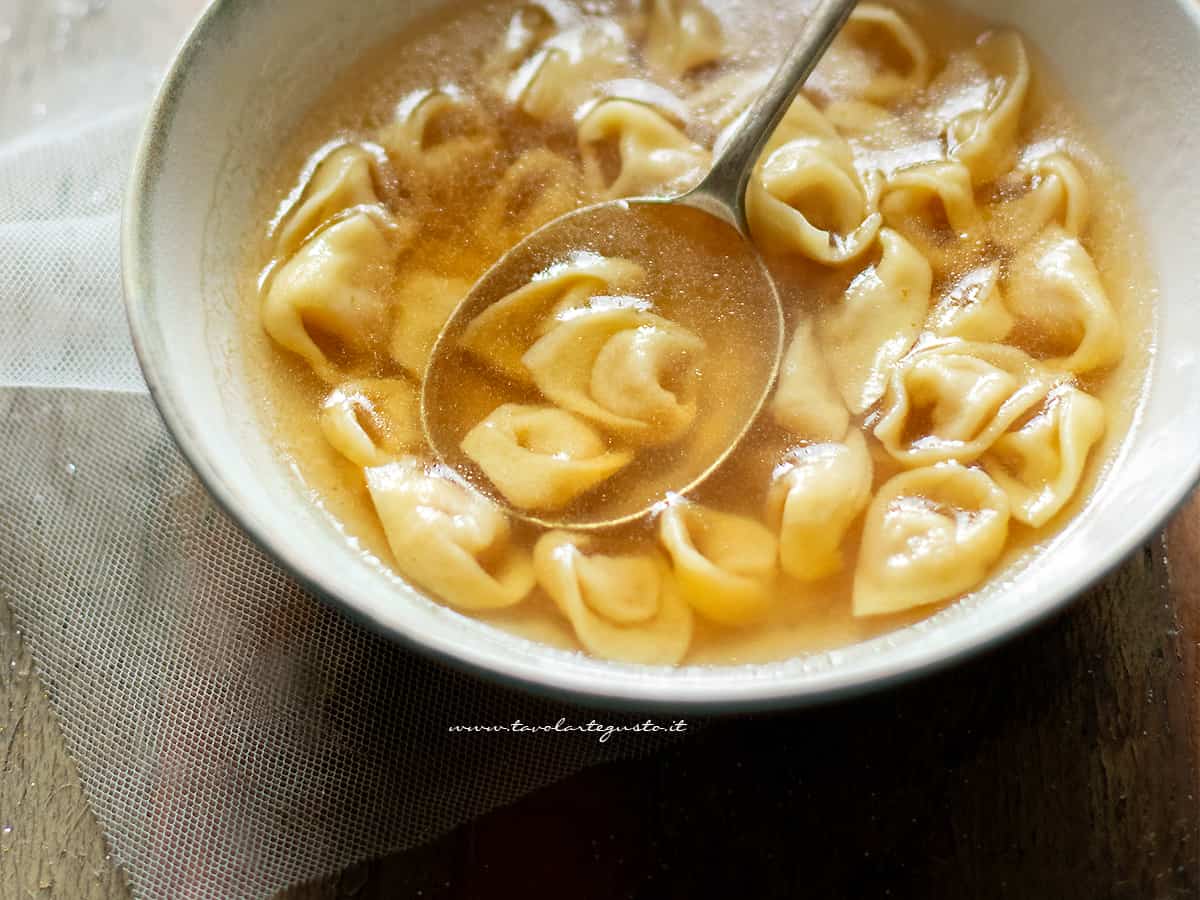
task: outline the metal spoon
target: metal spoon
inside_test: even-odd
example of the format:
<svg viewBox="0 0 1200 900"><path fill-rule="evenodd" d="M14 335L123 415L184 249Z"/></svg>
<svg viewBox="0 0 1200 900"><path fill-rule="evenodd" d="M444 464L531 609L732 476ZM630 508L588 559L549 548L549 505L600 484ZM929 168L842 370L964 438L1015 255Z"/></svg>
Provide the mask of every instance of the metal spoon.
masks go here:
<svg viewBox="0 0 1200 900"><path fill-rule="evenodd" d="M566 214L534 231L500 258L482 277L451 314L433 346L422 383L421 420L425 439L443 465L462 482L496 500L516 518L545 527L596 530L632 522L652 512L669 493L686 494L711 476L745 436L766 403L778 374L784 347L784 314L775 282L751 241L745 207L745 194L753 169L770 135L856 5L856 0L819 0L798 39L758 99L741 118L699 185L681 196L631 198L597 204ZM482 477L467 477L472 468L459 447L463 432L460 417L443 415L460 405L462 357L456 341L473 318L570 251L585 248L606 255L642 255L651 266L660 235L689 260L720 258L722 269L739 271L737 315L762 327L763 361L754 384L739 383L741 402L723 431L710 440L707 454L686 453L682 463L655 465L654 458L634 460L627 478L620 473L588 495L584 502L553 515L513 507Z"/></svg>

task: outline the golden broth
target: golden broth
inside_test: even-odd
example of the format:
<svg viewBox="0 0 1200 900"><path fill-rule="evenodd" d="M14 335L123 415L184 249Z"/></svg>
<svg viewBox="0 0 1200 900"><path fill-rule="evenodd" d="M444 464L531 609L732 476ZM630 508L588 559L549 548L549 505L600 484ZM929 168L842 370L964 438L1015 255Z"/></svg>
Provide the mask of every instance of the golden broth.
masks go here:
<svg viewBox="0 0 1200 900"><path fill-rule="evenodd" d="M296 181L313 154L336 138L378 142L419 91L440 88L469 97L494 125L495 138L484 153L462 153L437 177L395 159L397 215L417 224L388 280L393 304L401 304L414 276L468 286L525 233L550 218L603 196L598 186L620 166L606 150L588 164L580 155L575 115L540 121L515 109L493 85L497 35L510 34L519 3L465 4L450 15L428 19L373 51L334 82L297 132L282 139L275 179L261 200L263 234L246 263L244 321L247 368L258 381L272 441L296 469L310 493L366 552L387 562L392 556L359 467L333 449L318 426L319 411L333 384L268 338L261 325L259 280L267 291L280 266L276 236L265 224L284 217L303 195ZM1108 427L1091 452L1082 481L1065 508L1039 529L1012 520L1003 553L989 569L994 576L1040 548L1079 510L1132 427L1152 353L1153 282L1146 269L1127 187L1100 154L1041 59L1031 50L1032 77L1016 141L1023 152L1042 147L1068 154L1085 181L1092 211L1080 238L1101 274L1125 344L1120 363L1074 376L1074 383L1102 401ZM769 610L750 626L726 627L697 616L685 662L719 664L766 661L860 641L928 616L948 600L890 615L854 616L851 601L863 519L859 513L842 544L842 571L809 584L780 573ZM745 84L780 56L800 22L792 8L775 0L710 2L725 27L723 59L679 75L648 68L634 46L618 80L603 72L590 93L631 98L658 111L700 148L710 148L722 124L714 121L723 76ZM899 3L887 8L899 10L929 48L931 87L885 104L899 119L857 128L852 143L857 165L891 175L923 160L945 157L940 125L929 111L944 96L953 98L986 25L938 4ZM760 324L729 316L716 321L690 321L718 307L690 302L697 278L708 272L644 242L660 254L660 268L644 291L665 314L691 324L711 346L701 382L701 398L720 407L737 401L740 386L756 383L764 358ZM773 472L789 448L805 442L764 414L727 464L691 498L706 506L761 521ZM877 245L848 263L828 265L788 252L769 252L791 329L839 303L856 276L881 259ZM1022 215L995 214L978 242L948 242L944 222L928 235L930 252L940 254L933 275L931 304L970 269L993 260L1005 271L1033 238ZM501 627L560 647L579 647L571 625L540 587L516 606L474 614ZM864 46L840 42L805 91L820 109L855 96L864 84ZM532 397L497 383L464 359L454 409L439 409L462 434L498 403ZM872 458L874 490L904 468L874 437L879 404L871 404L850 426L862 429ZM543 148L554 154L555 166L530 166L530 183L517 186L498 210L494 198L514 162ZM651 551L657 542L655 522L641 522L604 539L626 553ZM1053 336L1019 322L1007 340L1037 357L1057 354ZM640 462L585 497L583 505L637 490L645 468ZM355 362L353 377L405 377L392 357L376 352ZM590 3L585 18L603 22L636 22L633 9L625 4ZM1003 178L971 186L976 203L994 208L1011 188ZM450 143L473 126L451 120L428 141ZM539 538L536 528L516 524L511 541L528 548ZM659 454L676 462L696 447L687 437Z"/></svg>

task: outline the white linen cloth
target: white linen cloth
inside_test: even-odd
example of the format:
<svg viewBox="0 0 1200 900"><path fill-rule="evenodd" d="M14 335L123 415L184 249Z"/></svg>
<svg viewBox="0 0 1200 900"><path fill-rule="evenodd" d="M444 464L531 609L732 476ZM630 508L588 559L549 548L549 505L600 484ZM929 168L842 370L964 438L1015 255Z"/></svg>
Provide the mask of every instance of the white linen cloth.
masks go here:
<svg viewBox="0 0 1200 900"><path fill-rule="evenodd" d="M448 733L449 725L585 721L595 714L491 685L432 663L356 626L296 586L217 509L176 451L145 390L128 337L121 297L118 244L121 194L149 98L168 56L202 3L196 0L0 0L0 590L31 648L94 809L137 897L254 898L424 840L586 764L647 751L663 738L625 733L602 743L590 734Z"/></svg>

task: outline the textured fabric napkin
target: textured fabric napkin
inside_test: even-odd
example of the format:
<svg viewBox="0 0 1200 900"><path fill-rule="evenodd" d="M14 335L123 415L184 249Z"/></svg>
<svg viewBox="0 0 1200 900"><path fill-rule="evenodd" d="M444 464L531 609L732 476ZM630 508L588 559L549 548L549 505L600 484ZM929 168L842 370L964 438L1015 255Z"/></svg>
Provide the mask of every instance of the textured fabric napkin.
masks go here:
<svg viewBox="0 0 1200 900"><path fill-rule="evenodd" d="M138 897L253 898L416 843L590 763L647 752L664 738L623 733L603 742L588 733L455 733L450 726L480 724L626 721L491 686L424 660L356 626L297 587L212 504L168 437L147 395L131 348L121 302L118 244L121 194L150 93L170 52L201 5L199 0L0 0L0 589L28 641L92 804Z"/></svg>

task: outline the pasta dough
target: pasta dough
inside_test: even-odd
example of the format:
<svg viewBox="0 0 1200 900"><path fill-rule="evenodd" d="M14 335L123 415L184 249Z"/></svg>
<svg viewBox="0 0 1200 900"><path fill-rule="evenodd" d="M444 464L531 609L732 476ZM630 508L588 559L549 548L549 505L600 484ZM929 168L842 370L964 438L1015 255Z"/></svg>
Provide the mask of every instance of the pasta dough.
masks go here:
<svg viewBox="0 0 1200 900"><path fill-rule="evenodd" d="M693 69L720 59L724 45L723 32L719 18L699 0L644 0L644 54L650 65L676 77L681 76Z"/></svg>
<svg viewBox="0 0 1200 900"><path fill-rule="evenodd" d="M806 444L789 452L776 470L767 499L766 521L779 535L779 556L782 569L792 577L805 581L814 581L836 573L843 568L842 544L850 528L870 500L873 471L872 461L861 432L854 430L841 442Z"/></svg>
<svg viewBox="0 0 1200 900"><path fill-rule="evenodd" d="M697 413L696 385L697 369L705 348L704 341L690 331L655 314L628 307L577 310L575 315L566 316L528 350L522 360L543 395L562 407L590 419L612 433L641 445L669 443L680 439L692 425Z"/></svg>
<svg viewBox="0 0 1200 900"><path fill-rule="evenodd" d="M906 466L923 466L949 459L968 464L978 458L1017 420L1043 398L1053 386L1054 379L1021 351L1005 345L946 340L933 342L916 350L894 370L875 433L889 454Z"/></svg>
<svg viewBox="0 0 1200 900"><path fill-rule="evenodd" d="M537 338L545 334L557 321L556 316L584 307L592 296L605 292L619 293L637 285L646 275L640 266L627 260L603 257L593 253L581 251L535 275L529 283L488 307L470 322L459 340L460 345L494 370L515 381L532 381L522 358Z"/></svg>
<svg viewBox="0 0 1200 900"><path fill-rule="evenodd" d="M1123 349L1119 323L1099 273L1091 257L1078 240L1059 228L1052 226L1013 263L1008 296L1013 312L1035 330L1042 342L1061 352L1051 352L1047 365L1077 373L1110 367L1121 359Z"/></svg>
<svg viewBox="0 0 1200 900"><path fill-rule="evenodd" d="M410 382L398 379L362 379L345 383L334 389L324 400L319 421L322 432L330 445L355 466L366 467L382 465L404 452L417 449L423 440L419 423L419 410L415 388Z"/></svg>
<svg viewBox="0 0 1200 900"><path fill-rule="evenodd" d="M609 451L603 438L583 420L561 409L506 404L499 407L468 433L462 442L462 449L514 506L532 510L557 511L631 462L632 454L622 451Z"/></svg>
<svg viewBox="0 0 1200 900"><path fill-rule="evenodd" d="M999 557L1008 535L1009 507L1006 495L984 472L949 462L898 474L880 488L868 509L853 590L853 603L855 615L881 615L951 599L978 585Z"/></svg>
<svg viewBox="0 0 1200 900"><path fill-rule="evenodd" d="M304 358L324 381L337 381L338 366L327 355L327 347L347 356L378 354L383 335L389 331L389 311L386 292L397 250L388 235L393 223L388 213L376 207L369 207L331 224L314 236L274 275L262 306L262 323L265 330L278 344Z"/></svg>
<svg viewBox="0 0 1200 900"><path fill-rule="evenodd" d="M1089 453L1105 429L1105 412L1099 401L1075 387L1065 386L1050 395L1042 409L1019 427L1001 436L993 445L982 461L984 468L1009 496L1014 517L1030 526L1041 527L1057 514L1077 491Z"/></svg>
<svg viewBox="0 0 1200 900"><path fill-rule="evenodd" d="M690 644L693 627L692 611L682 599L667 566L657 555L590 552L595 539L562 531L550 531L539 539L533 554L539 582L571 625L578 639L588 651L603 658L652 665L674 665L681 661Z"/></svg>
<svg viewBox="0 0 1200 900"><path fill-rule="evenodd" d="M707 508L690 502L678 500L669 504L659 517L659 538L671 557L676 581L684 598L694 610L712 621L727 625L745 625L761 617L772 603L772 587L776 574L777 542L773 534L762 524L752 519Z"/></svg>
<svg viewBox="0 0 1200 900"><path fill-rule="evenodd" d="M690 140L661 114L649 106L628 100L610 99L599 103L584 117L579 126L579 141L586 176L592 189L605 197L614 198L661 194L679 194L698 181L708 167L709 154ZM617 171L611 178L606 174L598 144L612 142L616 144Z"/></svg>
<svg viewBox="0 0 1200 900"><path fill-rule="evenodd" d="M530 555L511 543L509 522L495 505L410 456L364 471L368 490L393 554L401 570L419 586L437 594L444 601L465 610L480 610L507 607L520 602L534 586L534 573Z"/></svg>
<svg viewBox="0 0 1200 900"><path fill-rule="evenodd" d="M834 379L850 412L861 414L884 394L890 369L912 347L928 314L932 284L932 270L927 260L897 232L885 228L880 237L883 252L878 263L863 270L850 285L840 304L824 312L818 322L821 344L833 370Z"/></svg>
<svg viewBox="0 0 1200 900"><path fill-rule="evenodd" d="M802 95L795 100L768 143L746 190L746 213L753 236L768 249L780 253L796 253L825 265L838 265L852 261L870 249L882 223L877 207L882 180L875 171L860 176L848 145L818 110Z"/></svg>

